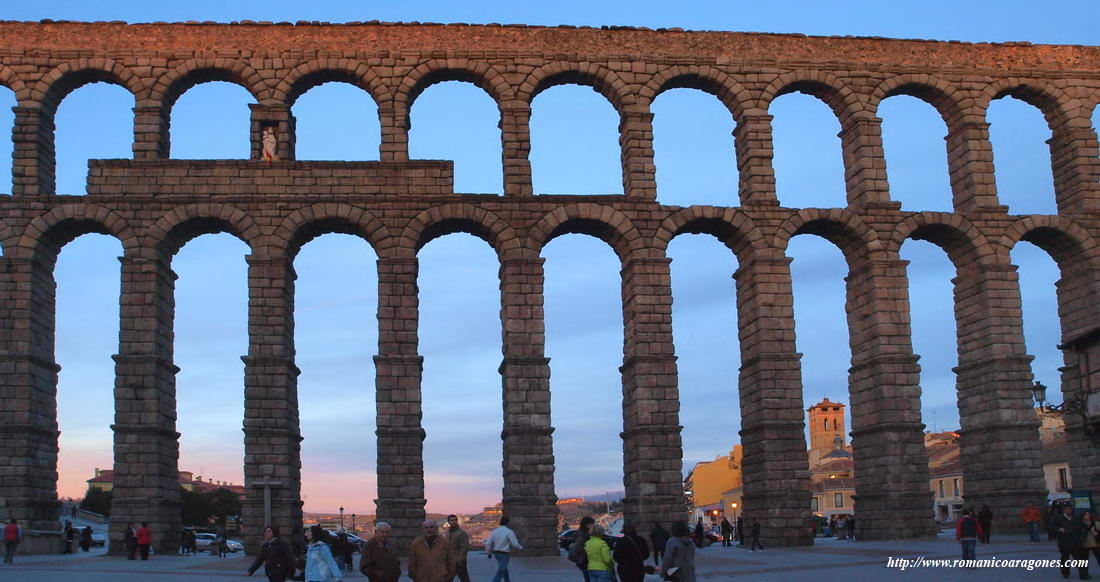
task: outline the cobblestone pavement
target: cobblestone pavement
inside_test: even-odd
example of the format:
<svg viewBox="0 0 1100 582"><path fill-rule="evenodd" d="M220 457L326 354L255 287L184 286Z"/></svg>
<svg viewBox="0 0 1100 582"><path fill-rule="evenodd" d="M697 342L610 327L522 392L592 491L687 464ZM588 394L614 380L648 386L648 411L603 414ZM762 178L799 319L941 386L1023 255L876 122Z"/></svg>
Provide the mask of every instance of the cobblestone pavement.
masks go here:
<svg viewBox="0 0 1100 582"><path fill-rule="evenodd" d="M959 549L949 532L944 532L938 539L900 542L850 542L818 539L816 546L803 548L773 549L754 553L742 548L709 547L698 551L697 564L700 580L778 581L816 579L855 581L894 580L913 580L947 582L969 580L996 580L1002 582L1061 579L1057 569L1046 567L1033 569L1000 567L971 570L944 567L899 569L886 566L889 558L953 559L959 557ZM244 575L251 559L240 555L221 559L204 554L195 557L155 556L147 562L105 557L101 551L67 556L17 556L15 564L0 568L0 581L52 582L78 579L82 582L216 582L220 580L263 580L259 573L251 578ZM514 582L536 582L581 581L581 576L565 558L520 558L512 559L511 577ZM994 539L994 544L978 546L978 559L1057 559L1054 542L1028 542L1023 535ZM495 569L495 561L487 559L483 553L471 552L469 559L471 576L474 581L489 581ZM346 578L365 580L357 571L347 574ZM1095 560L1092 565L1093 574L1100 572ZM655 575L646 580L658 580Z"/></svg>

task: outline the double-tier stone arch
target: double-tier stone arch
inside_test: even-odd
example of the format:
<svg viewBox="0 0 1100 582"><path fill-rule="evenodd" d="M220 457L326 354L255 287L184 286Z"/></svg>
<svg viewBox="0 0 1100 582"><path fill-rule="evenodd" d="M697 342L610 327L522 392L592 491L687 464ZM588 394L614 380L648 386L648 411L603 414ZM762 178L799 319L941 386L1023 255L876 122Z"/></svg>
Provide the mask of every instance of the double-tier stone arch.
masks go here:
<svg viewBox="0 0 1100 582"><path fill-rule="evenodd" d="M0 64L0 85L7 87L14 93L17 102L29 102L31 98L30 86L27 85L16 71L6 65Z"/></svg>

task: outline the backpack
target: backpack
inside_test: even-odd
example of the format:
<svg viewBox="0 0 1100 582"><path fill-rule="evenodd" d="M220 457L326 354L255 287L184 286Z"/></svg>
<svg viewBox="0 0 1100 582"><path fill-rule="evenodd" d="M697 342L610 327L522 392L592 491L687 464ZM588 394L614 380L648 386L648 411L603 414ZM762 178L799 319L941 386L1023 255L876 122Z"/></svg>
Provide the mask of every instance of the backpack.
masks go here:
<svg viewBox="0 0 1100 582"><path fill-rule="evenodd" d="M581 534L579 532L576 536L568 554L568 559L578 566L577 567L583 570L587 570L588 560L587 553L585 550L584 545L590 536L585 535L583 541L581 538Z"/></svg>

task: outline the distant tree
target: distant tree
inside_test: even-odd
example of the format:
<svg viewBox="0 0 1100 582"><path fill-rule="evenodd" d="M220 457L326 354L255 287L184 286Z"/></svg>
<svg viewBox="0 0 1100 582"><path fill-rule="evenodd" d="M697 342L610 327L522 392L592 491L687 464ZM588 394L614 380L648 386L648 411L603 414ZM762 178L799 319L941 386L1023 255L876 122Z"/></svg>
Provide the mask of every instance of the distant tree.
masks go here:
<svg viewBox="0 0 1100 582"><path fill-rule="evenodd" d="M104 515L109 517L112 497L112 493L104 490L97 487L89 486L83 500L81 500L79 507L84 510Z"/></svg>
<svg viewBox="0 0 1100 582"><path fill-rule="evenodd" d="M241 503L237 495L228 489L220 488L204 493L197 493L181 488L181 516L184 525L199 526L208 526L212 517L220 523L225 523L227 516L241 514Z"/></svg>
<svg viewBox="0 0 1100 582"><path fill-rule="evenodd" d="M201 494L186 489L181 487L180 493L181 503L181 516L183 524L191 526L206 526L208 518L211 514L209 500Z"/></svg>
<svg viewBox="0 0 1100 582"><path fill-rule="evenodd" d="M224 524L228 515L241 515L242 504L237 494L225 488L219 488L203 494L207 499L211 516L216 517L218 521Z"/></svg>

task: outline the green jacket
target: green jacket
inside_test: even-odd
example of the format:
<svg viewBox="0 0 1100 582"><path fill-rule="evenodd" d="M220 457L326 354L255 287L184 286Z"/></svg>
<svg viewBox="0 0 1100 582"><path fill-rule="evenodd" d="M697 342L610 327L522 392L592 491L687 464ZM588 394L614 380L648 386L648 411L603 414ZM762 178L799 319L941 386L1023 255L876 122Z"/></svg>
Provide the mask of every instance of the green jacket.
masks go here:
<svg viewBox="0 0 1100 582"><path fill-rule="evenodd" d="M610 571L612 567L612 560L609 546L604 540L598 537L590 537L585 543L584 548L588 559L587 570L594 571Z"/></svg>

